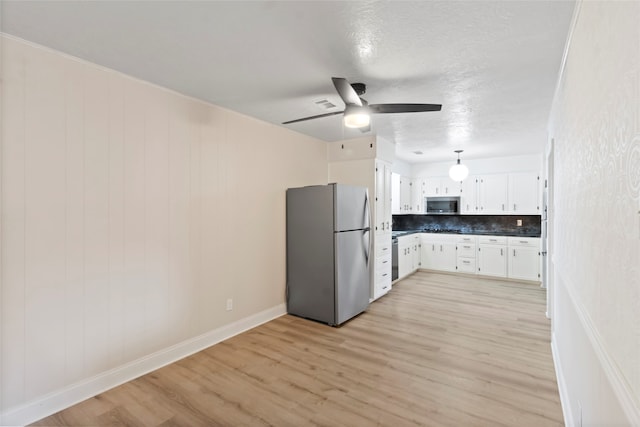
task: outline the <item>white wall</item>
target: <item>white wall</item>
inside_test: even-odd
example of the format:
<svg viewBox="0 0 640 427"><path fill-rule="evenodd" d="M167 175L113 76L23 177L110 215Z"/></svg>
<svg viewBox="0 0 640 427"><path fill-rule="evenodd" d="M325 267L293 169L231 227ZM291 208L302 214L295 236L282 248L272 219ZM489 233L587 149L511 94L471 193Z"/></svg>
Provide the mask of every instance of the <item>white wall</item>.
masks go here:
<svg viewBox="0 0 640 427"><path fill-rule="evenodd" d="M554 268L553 346L565 413L570 424L587 426L640 425L640 24L640 2L600 2L584 1L577 6L575 24L570 36L566 58L550 120L550 137L555 139L554 227L555 236L551 255Z"/></svg>
<svg viewBox="0 0 640 427"><path fill-rule="evenodd" d="M228 333L284 312L285 263L285 188L327 182L326 143L213 106L75 59L10 38L2 37L2 137L1 380L0 424L26 423L122 381L215 341L212 331ZM233 298L233 311L225 311L227 298Z"/></svg>
<svg viewBox="0 0 640 427"><path fill-rule="evenodd" d="M518 172L537 172L541 173L543 169L543 153L537 155L529 155L467 160L461 154L461 162L467 166L471 175ZM446 162L422 163L416 163L411 165L411 177L444 177L448 176L449 168L456 163L457 157L452 157L452 161Z"/></svg>

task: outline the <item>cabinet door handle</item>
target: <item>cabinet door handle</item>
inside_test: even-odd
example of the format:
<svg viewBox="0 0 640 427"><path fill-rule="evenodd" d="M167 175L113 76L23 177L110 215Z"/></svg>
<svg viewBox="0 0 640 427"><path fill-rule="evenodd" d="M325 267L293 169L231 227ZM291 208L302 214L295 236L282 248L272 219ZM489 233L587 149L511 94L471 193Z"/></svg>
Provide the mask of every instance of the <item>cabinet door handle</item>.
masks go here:
<svg viewBox="0 0 640 427"><path fill-rule="evenodd" d="M440 245L440 246L440 250L442 253L443 249L442 245Z"/></svg>
<svg viewBox="0 0 640 427"><path fill-rule="evenodd" d="M516 204L514 204L513 206L514 212L516 209Z"/></svg>
<svg viewBox="0 0 640 427"><path fill-rule="evenodd" d="M503 256L503 250L501 247L501 256Z"/></svg>
<svg viewBox="0 0 640 427"><path fill-rule="evenodd" d="M513 249L513 254L514 258L516 255L516 251L517 250Z"/></svg>
<svg viewBox="0 0 640 427"><path fill-rule="evenodd" d="M386 225L387 223L387 229L389 229L389 223L387 220Z"/></svg>
<svg viewBox="0 0 640 427"><path fill-rule="evenodd" d="M529 242L527 241L520 241L520 243L526 244Z"/></svg>
<svg viewBox="0 0 640 427"><path fill-rule="evenodd" d="M502 210L504 211L505 210L504 205L503 203L502 205Z"/></svg>

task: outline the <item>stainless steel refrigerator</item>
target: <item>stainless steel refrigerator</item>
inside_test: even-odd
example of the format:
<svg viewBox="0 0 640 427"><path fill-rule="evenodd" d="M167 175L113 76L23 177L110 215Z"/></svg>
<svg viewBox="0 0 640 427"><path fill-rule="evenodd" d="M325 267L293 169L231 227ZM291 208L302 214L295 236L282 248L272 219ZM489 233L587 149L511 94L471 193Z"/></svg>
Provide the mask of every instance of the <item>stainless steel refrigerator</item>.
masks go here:
<svg viewBox="0 0 640 427"><path fill-rule="evenodd" d="M286 197L287 227L287 271L286 300L288 313L337 326L366 310L369 304L371 255L370 207L367 188L335 184L288 189Z"/></svg>

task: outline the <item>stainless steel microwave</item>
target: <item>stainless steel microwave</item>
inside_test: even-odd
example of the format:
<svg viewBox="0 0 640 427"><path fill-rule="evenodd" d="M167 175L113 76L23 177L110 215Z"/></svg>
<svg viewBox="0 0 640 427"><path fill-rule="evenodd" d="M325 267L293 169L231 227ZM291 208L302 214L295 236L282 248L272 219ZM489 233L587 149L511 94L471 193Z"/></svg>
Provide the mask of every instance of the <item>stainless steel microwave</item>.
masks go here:
<svg viewBox="0 0 640 427"><path fill-rule="evenodd" d="M425 200L425 210L427 214L451 215L460 214L460 197L426 197Z"/></svg>

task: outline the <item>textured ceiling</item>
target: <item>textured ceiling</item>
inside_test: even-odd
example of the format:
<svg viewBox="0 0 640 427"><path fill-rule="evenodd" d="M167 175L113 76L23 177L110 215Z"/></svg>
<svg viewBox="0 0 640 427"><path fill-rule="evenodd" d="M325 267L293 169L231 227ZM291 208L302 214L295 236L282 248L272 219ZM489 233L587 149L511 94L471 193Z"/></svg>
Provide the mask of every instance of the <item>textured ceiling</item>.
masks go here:
<svg viewBox="0 0 640 427"><path fill-rule="evenodd" d="M546 142L546 124L574 5L567 1L343 1L227 2L149 1L2 1L2 31L275 124L328 111L314 103L325 98L342 110L343 106L330 81L333 76L367 84L366 99L371 103L442 103L442 112L374 115L371 131L395 143L398 157L408 162L454 160L454 149L464 149L463 159L535 153L541 152ZM361 136L360 131L343 128L340 115L286 126L292 129L328 141ZM412 154L419 149L424 155Z"/></svg>

